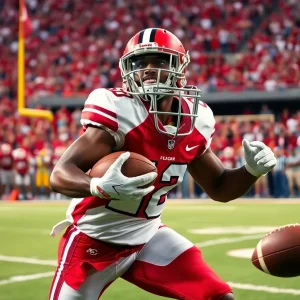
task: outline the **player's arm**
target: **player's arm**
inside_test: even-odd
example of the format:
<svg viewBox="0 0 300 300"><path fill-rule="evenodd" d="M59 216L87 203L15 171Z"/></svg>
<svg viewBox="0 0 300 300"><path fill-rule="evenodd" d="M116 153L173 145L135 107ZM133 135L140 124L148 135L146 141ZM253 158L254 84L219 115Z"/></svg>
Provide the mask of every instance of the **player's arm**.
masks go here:
<svg viewBox="0 0 300 300"><path fill-rule="evenodd" d="M112 152L112 150L115 145L115 141L112 135L105 130L98 128L89 126L83 135L82 135L74 142L70 146L65 152L56 165L53 170L50 179L50 185L52 190L70 197L79 198L89 196L91 195L90 188L91 177L85 174L98 160Z"/></svg>
<svg viewBox="0 0 300 300"><path fill-rule="evenodd" d="M53 190L70 197L80 198L92 195L110 200L119 200L123 199L130 200L134 200L139 199L146 195L154 189L153 185L146 188L139 188L151 182L157 177L157 172L152 172L135 177L128 178L122 174L121 169L122 165L130 156L129 152L121 154L105 173L101 178L88 176L86 172L93 167L98 160L112 152L114 147L118 148L116 137L117 131L119 127L115 103L116 95L104 89L96 89L91 93L86 101L81 117L81 122L86 130L84 134L75 141L67 150L59 160L52 173L50 179L50 185Z"/></svg>
<svg viewBox="0 0 300 300"><path fill-rule="evenodd" d="M250 174L244 167L233 169L227 169L216 155L209 148L204 154L196 158L189 164L188 169L189 172L194 179L201 187L209 197L216 201L225 202L235 199L245 194L255 182L259 178Z"/></svg>
<svg viewBox="0 0 300 300"><path fill-rule="evenodd" d="M194 179L213 200L221 202L227 202L240 197L245 194L260 176L265 174L271 170L276 164L276 159L271 149L261 142L249 142L244 140L243 144L245 155L246 165L240 168L230 169L225 168L221 161L218 158L210 149L206 150L204 154L194 159L188 166L188 170Z"/></svg>

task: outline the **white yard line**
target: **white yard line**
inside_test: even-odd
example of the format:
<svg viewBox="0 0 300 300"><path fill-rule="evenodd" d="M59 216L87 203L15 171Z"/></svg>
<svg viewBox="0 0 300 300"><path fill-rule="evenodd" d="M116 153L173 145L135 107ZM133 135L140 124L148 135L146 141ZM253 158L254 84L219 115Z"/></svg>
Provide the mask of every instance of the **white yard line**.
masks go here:
<svg viewBox="0 0 300 300"><path fill-rule="evenodd" d="M236 205L234 204L256 204L254 205L261 204L285 204L283 205L290 204L300 204L300 198L280 198L276 199L272 198L262 198L258 199L250 198L239 198L229 203ZM210 199L174 199L168 198L167 203L168 204L174 205L191 204L212 205L229 205L224 203L222 204L217 202Z"/></svg>
<svg viewBox="0 0 300 300"><path fill-rule="evenodd" d="M262 286L250 284L244 284L240 283L228 282L229 285L233 288L246 290L255 291L261 291L269 293L278 294L283 294L300 295L300 290L292 289L286 289L274 287L266 286ZM50 277L54 275L54 272L46 272L44 273L40 273L28 275L21 275L10 277L9 279L3 280L0 281L0 286L12 283L22 282L26 281L39 279L42 278Z"/></svg>
<svg viewBox="0 0 300 300"><path fill-rule="evenodd" d="M3 280L0 281L0 285L4 285L12 283L21 282L38 279L46 277L49 277L54 275L54 272L47 272L45 273L40 273L28 275L21 275L10 277L9 279Z"/></svg>
<svg viewBox="0 0 300 300"><path fill-rule="evenodd" d="M16 262L21 263L33 264L42 265L55 266L57 265L57 261L55 260L43 260L32 258L21 257L7 256L0 255L0 261Z"/></svg>
<svg viewBox="0 0 300 300"><path fill-rule="evenodd" d="M229 235L236 234L247 235L262 234L262 236L275 229L277 228L273 226L252 226L248 225L250 226L236 226L210 227L194 229L191 229L188 231L194 234L205 235L220 235L224 234Z"/></svg>
<svg viewBox="0 0 300 300"><path fill-rule="evenodd" d="M70 200L32 200L28 201L0 201L0 207L7 206L13 207L20 206L31 206L29 207L38 206L50 205L61 206L65 206L70 204ZM300 204L300 198L280 198L276 199L272 198L262 198L258 199L248 198L240 198L232 202L232 204L273 204L284 204L282 205L291 204ZM210 199L174 199L168 198L167 204L174 205L190 204L213 205L223 205L225 206L229 204L221 204L214 201Z"/></svg>
<svg viewBox="0 0 300 300"><path fill-rule="evenodd" d="M211 240L209 240L195 244L196 246L202 248L202 247L213 246L219 244L227 244L234 243L242 241L257 239L261 239L262 238L262 234L259 234L255 235L249 235L237 237L231 238L223 238Z"/></svg>
<svg viewBox="0 0 300 300"><path fill-rule="evenodd" d="M171 205L167 207L167 210L181 210L179 211L185 210L190 211L207 210L218 211L216 210L223 211L228 211L237 209L237 206L226 206L208 205L201 205L197 206L193 205L185 205L187 206L182 205L182 206Z"/></svg>
<svg viewBox="0 0 300 300"><path fill-rule="evenodd" d="M50 235L51 229L47 229L33 228L15 227L10 227L12 226L6 227L1 227L0 225L0 231L11 232L26 233L30 233L46 235Z"/></svg>
<svg viewBox="0 0 300 300"><path fill-rule="evenodd" d="M286 289L274 287L266 286L262 286L250 284L235 283L233 282L226 282L233 288L246 290L257 291L262 291L275 294L285 294L300 295L300 290L292 289Z"/></svg>
<svg viewBox="0 0 300 300"><path fill-rule="evenodd" d="M49 211L49 206L42 206L34 205L29 206L29 203L27 206L20 204L14 204L16 205L12 205L6 206L0 205L0 212L7 211L12 211L16 213L24 214L24 209L29 209L31 210L33 206L34 208L34 212L44 212L48 213ZM64 212L64 207L58 206L54 206L52 203L51 212L51 213L56 212Z"/></svg>
<svg viewBox="0 0 300 300"><path fill-rule="evenodd" d="M266 286L262 286L250 284L243 283L227 282L233 288L246 290L257 291L261 291L269 293L278 294L283 294L300 295L300 290L292 289L286 289L274 287ZM13 276L8 279L0 281L0 286L12 283L22 282L26 281L39 279L42 278L54 276L54 272L46 272L44 273L40 273L28 275L23 275ZM4 256L0 255L0 260L4 261L25 263L42 265L55 266L57 262L54 260L43 260L31 258L22 257Z"/></svg>

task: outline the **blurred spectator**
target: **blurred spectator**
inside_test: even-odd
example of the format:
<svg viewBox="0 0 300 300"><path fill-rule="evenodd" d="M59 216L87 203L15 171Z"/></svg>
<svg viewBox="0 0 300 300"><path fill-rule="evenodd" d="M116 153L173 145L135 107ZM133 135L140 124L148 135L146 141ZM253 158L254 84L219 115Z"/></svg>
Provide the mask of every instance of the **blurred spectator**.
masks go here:
<svg viewBox="0 0 300 300"><path fill-rule="evenodd" d="M272 110L271 110L267 104L263 104L261 108L260 114L273 114Z"/></svg>
<svg viewBox="0 0 300 300"><path fill-rule="evenodd" d="M13 159L12 152L13 150L11 145L6 143L5 143L1 145L0 154L0 158L1 178L1 195L3 194L5 199L6 199L10 196L9 195L13 188L14 183L13 174Z"/></svg>
<svg viewBox="0 0 300 300"><path fill-rule="evenodd" d="M120 80L118 62L126 42L134 32L149 27L161 27L169 29L178 36L191 52L191 60L196 67L188 73L191 82L209 92L220 91L266 90L270 91L292 87L299 87L300 77L299 13L300 9L299 1L270 0L258 1L194 1L188 4L174 0L165 1L98 1L94 0L80 1L65 0L57 1L27 1L28 11L33 27L33 32L26 40L26 74L25 95L29 102L45 95L57 94L65 97L88 94L93 88L119 86ZM17 0L5 1L0 12L0 49L1 53L0 64L0 96L15 99L16 95L15 86L17 78L16 66L18 10ZM226 55L236 53L241 49L247 49L234 57Z"/></svg>
<svg viewBox="0 0 300 300"><path fill-rule="evenodd" d="M285 172L287 163L287 159L285 155L284 156L284 151L283 149L279 147L275 147L274 150L275 155L277 159L277 163L273 170L274 178L274 195L272 195L276 198L283 197L287 197L289 196L288 185L286 176Z"/></svg>
<svg viewBox="0 0 300 300"><path fill-rule="evenodd" d="M50 197L49 179L49 175L51 159L50 153L48 152L46 148L39 150L37 155L36 158L36 182L37 192L41 199L49 199Z"/></svg>
<svg viewBox="0 0 300 300"><path fill-rule="evenodd" d="M127 40L131 37L133 33L146 27L163 27L172 31L180 38L190 51L192 63L187 75L189 83L198 86L205 92L259 90L276 91L300 86L300 2L280 0L248 1L199 1L179 2L175 0L166 1L98 1L94 0L78 1L67 0L55 1L35 1L27 0L29 14L33 25L33 33L26 40L25 62L26 66L25 82L27 104L42 96L56 94L66 97L86 95L95 88L117 86L121 85L118 61ZM60 146L63 150L83 132L80 124L81 108L77 108L72 112L62 105L55 113L53 122L19 116L16 112L17 48L18 0L11 0L2 2L0 13L0 145L8 144L12 149L24 148L29 156L29 172L31 179L31 190L36 198L41 194L49 196L46 179L54 164L40 154L45 150L50 158ZM300 148L300 110L292 113L287 107L274 123L267 121L249 121L246 117L243 121L222 120L216 124L216 132L210 148L226 160L226 164L240 166L244 163L240 152L242 139L261 140L271 148L280 147L285 151L292 147ZM1 153L0 157L1 165L1 195L8 195L14 184L9 175L14 167L9 167L8 156ZM197 197L203 192L186 175L182 188L177 189L177 197ZM260 196L268 194L264 177L257 182L256 191ZM250 104L241 112L245 115L256 113ZM273 113L265 103L261 109L260 114ZM268 190L272 193L272 179L275 174L269 173ZM233 159L226 158L228 148L233 152ZM37 190L35 177L40 177Z"/></svg>
<svg viewBox="0 0 300 300"><path fill-rule="evenodd" d="M18 190L18 199L21 200L25 200L32 199L31 187L30 185L29 164L29 158L28 154L24 148L17 148L12 153L14 161L15 181L15 186Z"/></svg>
<svg viewBox="0 0 300 300"><path fill-rule="evenodd" d="M289 149L289 150L287 158L286 170L286 174L288 179L289 189L289 193L291 197L295 196L295 190L297 190L299 196L300 194L300 148L299 148L293 147L295 148Z"/></svg>

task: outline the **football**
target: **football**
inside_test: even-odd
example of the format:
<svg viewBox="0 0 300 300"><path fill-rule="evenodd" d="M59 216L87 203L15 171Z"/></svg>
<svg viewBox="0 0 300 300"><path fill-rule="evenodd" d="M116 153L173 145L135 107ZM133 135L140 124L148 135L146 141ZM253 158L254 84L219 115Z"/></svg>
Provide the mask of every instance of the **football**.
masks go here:
<svg viewBox="0 0 300 300"><path fill-rule="evenodd" d="M145 174L151 172L157 172L156 166L147 158L142 155L132 152L130 152L130 157L125 162L122 166L121 171L125 176L130 177L134 177ZM111 165L121 154L126 151L119 151L110 154L104 157L97 162L89 172L89 176L94 177L102 177ZM144 186L145 187L151 186L155 180L154 181Z"/></svg>
<svg viewBox="0 0 300 300"><path fill-rule="evenodd" d="M291 224L279 227L266 235L260 240L252 255L252 262L255 267L264 272L271 275L281 277L294 277L300 275L300 224Z"/></svg>

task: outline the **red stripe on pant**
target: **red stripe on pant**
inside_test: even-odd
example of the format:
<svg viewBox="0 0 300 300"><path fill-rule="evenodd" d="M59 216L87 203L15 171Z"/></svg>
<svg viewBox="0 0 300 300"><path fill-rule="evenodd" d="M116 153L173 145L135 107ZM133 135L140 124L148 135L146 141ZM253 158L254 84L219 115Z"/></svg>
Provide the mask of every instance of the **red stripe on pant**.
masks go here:
<svg viewBox="0 0 300 300"><path fill-rule="evenodd" d="M65 265L67 265L71 258L72 258L72 254L75 248L79 238L79 231L76 227L70 226L67 230L63 237L61 239L59 249L59 255L58 257L59 261L51 286L49 295L49 299L52 300L58 300L61 289L64 282L64 276L63 276ZM74 232L78 231L71 241L70 240ZM64 258L65 254L66 256L65 261ZM58 275L59 277L58 282L57 279ZM54 296L53 294L54 291Z"/></svg>

